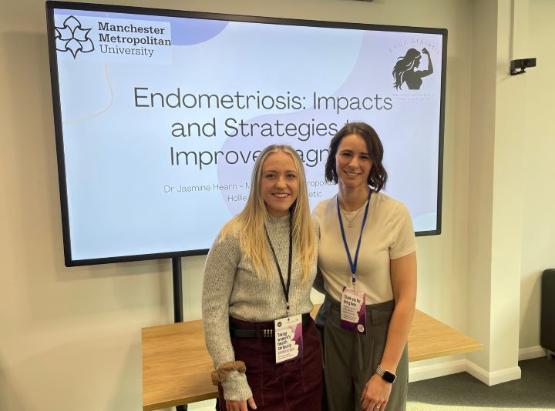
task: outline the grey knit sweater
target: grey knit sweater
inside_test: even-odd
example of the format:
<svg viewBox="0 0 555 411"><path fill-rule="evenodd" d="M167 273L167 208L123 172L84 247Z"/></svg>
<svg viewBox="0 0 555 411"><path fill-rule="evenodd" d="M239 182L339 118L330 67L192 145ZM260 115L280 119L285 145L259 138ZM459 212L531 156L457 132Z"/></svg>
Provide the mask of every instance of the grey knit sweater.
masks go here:
<svg viewBox="0 0 555 411"><path fill-rule="evenodd" d="M235 360L234 353L229 334L229 316L242 320L256 322L270 321L286 316L286 303L277 268L270 275L268 279L262 279L257 276L250 264L241 253L238 235L248 235L248 233L242 232L235 235L229 235L222 240L216 240L208 254L205 269L203 290L202 307L206 345L216 368L223 363ZM309 313L312 308L310 292L316 271L316 261L307 281L301 282L301 264L295 264L294 253L289 295L290 315ZM289 241L289 216L283 217L271 217L266 226L283 274L286 280L287 272ZM225 400L245 400L253 396L244 374L233 371L222 384Z"/></svg>

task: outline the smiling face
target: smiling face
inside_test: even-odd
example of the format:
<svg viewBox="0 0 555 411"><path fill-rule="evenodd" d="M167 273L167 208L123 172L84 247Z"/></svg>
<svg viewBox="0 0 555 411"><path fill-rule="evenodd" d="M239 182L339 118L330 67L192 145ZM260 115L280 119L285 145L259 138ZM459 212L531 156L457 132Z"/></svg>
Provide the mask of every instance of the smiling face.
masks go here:
<svg viewBox="0 0 555 411"><path fill-rule="evenodd" d="M356 134L349 134L340 141L337 151L336 158L336 171L338 178L338 182L348 188L353 188L366 187L368 184L368 179L372 165L372 161L369 156L367 144L363 138Z"/></svg>
<svg viewBox="0 0 555 411"><path fill-rule="evenodd" d="M269 214L273 216L283 216L288 214L290 208L297 199L299 188L298 173L293 159L290 154L282 151L278 151L268 155L263 164L260 185L261 194Z"/></svg>

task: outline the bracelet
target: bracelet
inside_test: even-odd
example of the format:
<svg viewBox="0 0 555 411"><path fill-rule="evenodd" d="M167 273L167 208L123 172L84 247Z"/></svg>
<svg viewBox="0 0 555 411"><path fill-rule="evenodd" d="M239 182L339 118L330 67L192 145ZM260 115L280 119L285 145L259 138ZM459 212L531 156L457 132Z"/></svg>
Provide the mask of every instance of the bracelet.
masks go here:
<svg viewBox="0 0 555 411"><path fill-rule="evenodd" d="M216 370L212 372L211 376L213 385L217 385L222 382L226 379L228 374L232 371L237 371L244 374L246 371L246 367L244 361L230 361L232 362L227 362L220 365Z"/></svg>

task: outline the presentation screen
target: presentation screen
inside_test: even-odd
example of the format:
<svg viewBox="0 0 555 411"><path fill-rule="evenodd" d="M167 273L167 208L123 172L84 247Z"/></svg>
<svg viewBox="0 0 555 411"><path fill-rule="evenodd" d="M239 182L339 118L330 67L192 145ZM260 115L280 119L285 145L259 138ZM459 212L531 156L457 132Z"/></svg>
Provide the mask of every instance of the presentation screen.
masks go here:
<svg viewBox="0 0 555 411"><path fill-rule="evenodd" d="M48 31L66 266L201 254L206 253L223 224L242 209L249 194L251 170L262 148L274 143L294 146L304 163L311 206L335 195L338 187L325 181L324 170L330 139L346 122L363 121L373 126L383 141L385 152L384 164L389 175L385 193L407 204L418 236L441 233L441 187L447 30L443 29L381 26L362 24L253 17L60 2L47 2Z"/></svg>

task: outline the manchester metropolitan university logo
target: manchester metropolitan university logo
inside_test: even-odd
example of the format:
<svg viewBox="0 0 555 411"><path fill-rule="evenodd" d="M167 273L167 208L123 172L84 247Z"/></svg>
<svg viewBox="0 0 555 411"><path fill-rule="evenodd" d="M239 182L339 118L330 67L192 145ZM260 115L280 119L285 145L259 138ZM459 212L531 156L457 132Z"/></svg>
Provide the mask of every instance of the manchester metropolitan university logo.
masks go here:
<svg viewBox="0 0 555 411"><path fill-rule="evenodd" d="M81 23L73 16L71 16L66 19L61 27L56 26L55 28L56 50L63 52L70 52L75 60L78 52L87 53L94 51L94 44L88 36L91 29L86 29L82 28Z"/></svg>

